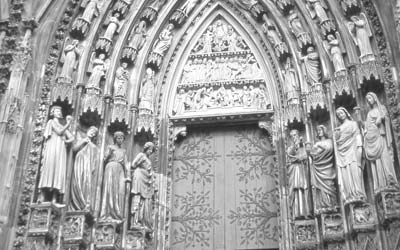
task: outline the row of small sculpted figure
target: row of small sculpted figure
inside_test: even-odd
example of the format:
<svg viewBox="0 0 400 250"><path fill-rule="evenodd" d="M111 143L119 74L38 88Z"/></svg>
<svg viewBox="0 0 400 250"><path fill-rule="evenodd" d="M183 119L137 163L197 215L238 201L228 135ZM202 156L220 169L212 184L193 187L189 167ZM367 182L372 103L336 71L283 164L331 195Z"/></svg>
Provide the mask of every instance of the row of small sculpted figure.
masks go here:
<svg viewBox="0 0 400 250"><path fill-rule="evenodd" d="M340 125L334 129L334 140L328 137L326 127L322 125L317 127L317 136L318 140L312 147L303 143L298 131L293 129L290 133L291 145L287 148L289 181L293 204L294 217L304 217L311 214L311 209L309 189L311 183L316 189L316 195L313 199L318 208L332 208L337 203L335 184L336 174L343 199L346 204L366 201L366 193L364 185L363 174L366 159L371 169L373 181L373 189L375 194L386 191L399 189L398 182L395 171L392 142L391 125L388 113L385 106L381 104L375 93L369 92L366 96L369 109L366 119L361 128L359 122L355 121L347 110L341 107L336 110L336 115ZM311 159L312 164L311 181L308 177L307 161ZM336 146L336 154L334 150L334 142ZM335 161L338 173L335 169Z"/></svg>
<svg viewBox="0 0 400 250"><path fill-rule="evenodd" d="M231 52L242 51L248 49L248 47L242 39L236 32L232 26L228 24L221 20L217 20L214 24L210 25L205 32L201 37L198 43L197 43L192 51L194 53L201 53L224 52L224 51Z"/></svg>
<svg viewBox="0 0 400 250"><path fill-rule="evenodd" d="M50 200L54 203L60 203L62 196L66 192L67 160L68 156L67 147L71 143L74 156L70 195L70 207L74 210L92 210L95 204L96 182L99 170L102 165L99 158L100 151L95 141L99 129L93 126L87 130L86 137L76 140L69 130L73 118L68 115L64 125L61 107L53 106L51 110L52 119L48 121L44 134L45 140L39 185L40 193L39 202L44 202ZM132 197L131 212L131 225L140 225L151 228L151 219L150 212L152 199L154 192L154 174L149 156L155 151L154 143L149 142L144 145L144 150L136 156L132 163L128 163L126 150L122 146L125 137L123 132L114 132L114 144L107 147L104 157L104 171L101 198L100 219L121 221L124 216L123 211L126 192L131 193ZM133 184L127 188L127 182Z"/></svg>
<svg viewBox="0 0 400 250"><path fill-rule="evenodd" d="M175 101L173 112L178 115L184 113L185 111L204 110L211 108L228 107L244 107L260 109L266 109L270 103L265 91L265 85L261 84L259 87L251 85L249 86L244 86L241 90L232 85L229 90L222 86L217 89L210 87L208 88L204 87L197 90L190 90L180 89Z"/></svg>
<svg viewBox="0 0 400 250"><path fill-rule="evenodd" d="M188 60L183 70L182 78L181 82L183 83L227 80L246 79L257 79L262 78L262 73L260 68L253 55L249 55L245 58L236 56L232 57L216 57L215 59L207 58L197 58L193 60Z"/></svg>

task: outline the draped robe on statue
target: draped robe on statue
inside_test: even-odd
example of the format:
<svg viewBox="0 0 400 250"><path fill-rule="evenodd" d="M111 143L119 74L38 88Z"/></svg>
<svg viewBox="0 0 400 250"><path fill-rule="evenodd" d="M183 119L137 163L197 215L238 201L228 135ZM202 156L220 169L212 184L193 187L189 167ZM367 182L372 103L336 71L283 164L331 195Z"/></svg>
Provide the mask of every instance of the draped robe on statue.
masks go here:
<svg viewBox="0 0 400 250"><path fill-rule="evenodd" d="M312 151L313 165L313 172L312 176L313 180L316 190L316 196L314 200L316 204L317 209L330 208L336 204L336 190L335 186L334 181L336 177L336 173L333 162L334 150L332 139L326 138L328 139L323 139L315 143L313 153Z"/></svg>
<svg viewBox="0 0 400 250"><path fill-rule="evenodd" d="M123 213L125 194L125 173L126 153L125 149L118 147L114 145L110 145L107 149L105 156L105 160L106 164L104 174L102 200L100 215L101 218L106 219L123 220Z"/></svg>
<svg viewBox="0 0 400 250"><path fill-rule="evenodd" d="M339 176L340 174L339 182L343 187L343 193L345 202L350 202L354 200L362 200L366 197L363 178L363 168L361 162L358 162L357 156L357 152L358 148L362 146L362 139L360 131L357 122L350 120L346 119L339 127L339 133L336 134L337 154L337 164L339 168Z"/></svg>
<svg viewBox="0 0 400 250"><path fill-rule="evenodd" d="M70 137L68 130L67 130L61 134L57 133L57 131L61 131L63 127L56 118L55 118L48 121L44 132L44 136L46 141L44 149L41 172L41 175L38 187L43 188L56 189L61 193L65 193L65 179L67 171L67 150L65 142L65 138Z"/></svg>
<svg viewBox="0 0 400 250"><path fill-rule="evenodd" d="M71 191L71 206L76 210L83 210L89 206L94 209L94 198L96 186L96 182L97 170L99 166L98 155L98 148L93 142L89 142L81 148L76 155L74 163L74 171L72 176Z"/></svg>
<svg viewBox="0 0 400 250"><path fill-rule="evenodd" d="M390 184L397 184L397 181L394 166L392 147L392 142L389 118L385 107L379 104L379 108L377 107L372 108L368 113L365 125L366 132L364 137L366 157L370 162L373 177L374 191L376 192L386 187L390 186ZM382 121L377 124L376 123L380 118Z"/></svg>

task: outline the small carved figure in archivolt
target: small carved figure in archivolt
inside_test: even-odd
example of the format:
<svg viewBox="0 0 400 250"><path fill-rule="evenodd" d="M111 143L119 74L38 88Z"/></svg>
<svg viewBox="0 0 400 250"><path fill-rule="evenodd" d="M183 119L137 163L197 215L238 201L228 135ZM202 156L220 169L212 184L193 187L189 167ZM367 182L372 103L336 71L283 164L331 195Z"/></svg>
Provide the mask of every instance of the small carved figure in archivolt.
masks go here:
<svg viewBox="0 0 400 250"><path fill-rule="evenodd" d="M109 67L110 61L109 59L105 59L105 54L100 54L98 58L95 57L95 53L93 51L91 58L89 67L88 72L91 72L91 74L86 85L87 88L99 88L101 80L103 79Z"/></svg>
<svg viewBox="0 0 400 250"><path fill-rule="evenodd" d="M152 230L153 225L153 221L152 219L153 215L152 210L153 205L152 205L155 187L154 185L155 177L153 168L151 160L148 158L155 152L155 145L151 142L146 142L143 149L143 152L139 153L132 162L131 166L132 174L132 184L131 193L132 197L131 210L131 228L139 226L140 227L144 227Z"/></svg>
<svg viewBox="0 0 400 250"><path fill-rule="evenodd" d="M167 52L171 45L173 36L172 35L172 30L174 29L174 25L170 23L167 26L160 34L158 39L153 47L153 49L148 61L152 63L158 67L159 68L161 64L163 58Z"/></svg>
<svg viewBox="0 0 400 250"><path fill-rule="evenodd" d="M282 72L284 78L286 95L288 104L299 104L299 96L300 86L298 77L296 73L296 70L293 68L292 63L290 58L287 58L286 65L285 63L285 68Z"/></svg>
<svg viewBox="0 0 400 250"><path fill-rule="evenodd" d="M321 83L321 76L320 61L318 52L314 50L316 49L312 46L308 48L307 49L307 53L304 57L300 55L300 59L303 63L302 65L305 76L308 83L312 86L313 86L317 83Z"/></svg>
<svg viewBox="0 0 400 250"><path fill-rule="evenodd" d="M307 1L307 5L306 6L308 9L312 18L318 17L321 24L327 20L329 20L326 10L328 10L328 8L324 0L305 0Z"/></svg>
<svg viewBox="0 0 400 250"><path fill-rule="evenodd" d="M65 193L67 168L67 145L74 141L74 137L69 130L72 122L72 116L67 116L65 126L62 120L63 116L61 106L53 106L50 111L50 115L52 118L47 123L44 133L44 137L45 141L43 153L40 179L38 187L40 190L40 196L39 201L44 202L50 195L53 202L58 202L58 196Z"/></svg>
<svg viewBox="0 0 400 250"><path fill-rule="evenodd" d="M311 44L312 43L311 38L309 34L304 28L302 23L297 13L292 9L293 10L290 10L288 18L289 26L296 37L298 42L299 47L302 48L307 44Z"/></svg>
<svg viewBox="0 0 400 250"><path fill-rule="evenodd" d="M364 58L365 56L369 56L373 55L373 51L371 43L372 32L368 22L368 20L364 13L362 13L358 16L353 16L349 19L352 21L347 23L350 32L356 45L358 46L360 53L360 58Z"/></svg>
<svg viewBox="0 0 400 250"><path fill-rule="evenodd" d="M81 50L79 46L79 41L75 39L70 43L69 44L70 40L68 37L65 42L66 45L63 51L60 61L63 65L59 76L62 77L72 80L72 75L74 71L77 67L79 62L78 59L81 53Z"/></svg>
<svg viewBox="0 0 400 250"><path fill-rule="evenodd" d="M117 97L121 97L126 98L127 85L128 85L129 78L128 74L129 72L127 69L127 64L126 62L122 62L120 67L116 70L116 73L114 83L114 96Z"/></svg>
<svg viewBox="0 0 400 250"><path fill-rule="evenodd" d="M135 27L129 38L129 42L128 47L125 48L123 54L124 57L128 57L130 58L132 62L134 62L136 58L139 51L140 51L144 44L146 40L146 26L147 26L146 22L142 20Z"/></svg>
<svg viewBox="0 0 400 250"><path fill-rule="evenodd" d="M326 39L323 43L325 48L333 64L335 73L341 72L346 70L346 66L344 61L343 54L345 53L345 49L341 40L340 35L337 31L336 33L336 37L330 33L327 37L327 41Z"/></svg>

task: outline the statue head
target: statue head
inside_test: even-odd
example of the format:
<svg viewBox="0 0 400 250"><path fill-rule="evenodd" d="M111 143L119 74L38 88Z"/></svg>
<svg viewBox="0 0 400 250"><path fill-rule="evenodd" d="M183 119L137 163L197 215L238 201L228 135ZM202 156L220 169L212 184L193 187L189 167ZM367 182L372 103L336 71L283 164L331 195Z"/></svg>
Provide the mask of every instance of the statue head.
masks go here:
<svg viewBox="0 0 400 250"><path fill-rule="evenodd" d="M327 36L327 40L330 41L332 41L336 39L334 35L330 34Z"/></svg>
<svg viewBox="0 0 400 250"><path fill-rule="evenodd" d="M106 56L103 52L102 54L99 55L99 59L104 60Z"/></svg>
<svg viewBox="0 0 400 250"><path fill-rule="evenodd" d="M79 40L75 39L73 40L72 41L72 45L75 46L79 44Z"/></svg>
<svg viewBox="0 0 400 250"><path fill-rule="evenodd" d="M89 138L93 138L97 135L98 131L98 128L94 126L91 126L87 131L87 135Z"/></svg>
<svg viewBox="0 0 400 250"><path fill-rule="evenodd" d="M311 46L307 48L307 54L314 52L315 50L313 46Z"/></svg>
<svg viewBox="0 0 400 250"><path fill-rule="evenodd" d="M349 112L344 107L340 107L336 109L336 115L340 122L344 122L346 119L351 120L352 120L352 118Z"/></svg>
<svg viewBox="0 0 400 250"><path fill-rule="evenodd" d="M317 128L317 138L320 139L325 138L323 137L327 138L328 137L327 133L327 129L326 126L322 125L318 125Z"/></svg>
<svg viewBox="0 0 400 250"><path fill-rule="evenodd" d="M126 62L122 62L121 65L122 68L125 69L129 66L128 65Z"/></svg>
<svg viewBox="0 0 400 250"><path fill-rule="evenodd" d="M120 146L120 144L121 146L123 142L125 138L125 137L124 133L121 131L116 131L113 136L114 144L116 144Z"/></svg>
<svg viewBox="0 0 400 250"><path fill-rule="evenodd" d="M63 117L62 112L62 108L59 106L52 106L52 108L50 110L50 116L56 118L61 118Z"/></svg>
<svg viewBox="0 0 400 250"><path fill-rule="evenodd" d="M153 153L154 153L155 149L155 147L153 143L151 142L146 142L144 146L143 151L145 154L149 156L150 155Z"/></svg>
<svg viewBox="0 0 400 250"><path fill-rule="evenodd" d="M373 107L375 105L379 106L380 104L379 99L375 93L373 92L369 92L366 94L366 98L367 104L371 107Z"/></svg>
<svg viewBox="0 0 400 250"><path fill-rule="evenodd" d="M296 144L300 142L300 140L299 131L296 129L292 129L289 134L291 139L293 142L294 143Z"/></svg>

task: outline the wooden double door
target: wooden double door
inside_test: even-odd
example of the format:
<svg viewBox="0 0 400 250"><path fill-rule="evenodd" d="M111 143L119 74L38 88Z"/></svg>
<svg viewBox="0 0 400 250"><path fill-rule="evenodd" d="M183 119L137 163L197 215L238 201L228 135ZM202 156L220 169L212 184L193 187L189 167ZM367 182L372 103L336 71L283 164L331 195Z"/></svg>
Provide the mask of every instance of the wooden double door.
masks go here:
<svg viewBox="0 0 400 250"><path fill-rule="evenodd" d="M171 249L175 250L188 249L224 249L228 250L239 249L278 249L278 220L277 215L278 203L277 190L275 184L277 169L275 152L266 133L256 127L240 127L202 128L190 130L188 137L176 145L173 167Z"/></svg>

